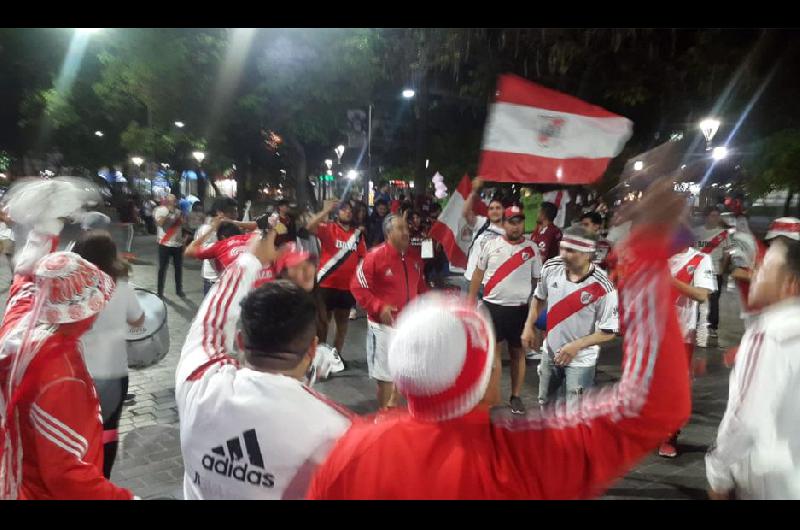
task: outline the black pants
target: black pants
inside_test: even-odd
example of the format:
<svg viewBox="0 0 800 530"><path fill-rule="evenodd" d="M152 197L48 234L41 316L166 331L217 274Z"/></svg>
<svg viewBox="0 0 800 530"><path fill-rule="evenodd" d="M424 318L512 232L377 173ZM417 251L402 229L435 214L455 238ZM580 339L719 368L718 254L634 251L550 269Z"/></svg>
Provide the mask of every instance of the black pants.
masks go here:
<svg viewBox="0 0 800 530"><path fill-rule="evenodd" d="M176 293L182 293L182 275L183 247L168 247L160 244L158 249L159 255L158 282L158 292L159 296L163 295L167 269L170 257L172 257L175 274L175 283Z"/></svg>
<svg viewBox="0 0 800 530"><path fill-rule="evenodd" d="M718 329L719 321L719 298L723 287L722 284L723 277L720 275L716 275L717 289L709 295L709 305L708 320L709 328L716 330Z"/></svg>
<svg viewBox="0 0 800 530"><path fill-rule="evenodd" d="M123 378L95 380L95 384L101 404L101 413L103 421L104 439L103 449L104 453L103 467L104 477L110 478L112 468L115 461L118 447L118 429L124 401L128 391L128 376Z"/></svg>

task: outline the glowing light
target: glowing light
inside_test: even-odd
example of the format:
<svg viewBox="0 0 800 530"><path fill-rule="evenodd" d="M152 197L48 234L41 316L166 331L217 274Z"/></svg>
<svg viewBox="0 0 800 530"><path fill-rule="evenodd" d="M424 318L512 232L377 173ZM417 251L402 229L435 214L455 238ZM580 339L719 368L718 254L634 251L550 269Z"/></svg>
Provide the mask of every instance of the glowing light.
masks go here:
<svg viewBox="0 0 800 530"><path fill-rule="evenodd" d="M720 121L714 118L706 118L700 122L699 127L705 138L708 143L710 143L717 131L720 125Z"/></svg>
<svg viewBox="0 0 800 530"><path fill-rule="evenodd" d="M91 35L99 32L103 30L105 28L75 28L75 29L78 34L87 35Z"/></svg>
<svg viewBox="0 0 800 530"><path fill-rule="evenodd" d="M355 180L358 176L358 172L354 170L350 170L347 174L347 178L350 180Z"/></svg>
<svg viewBox="0 0 800 530"><path fill-rule="evenodd" d="M205 158L205 153L201 151L196 151L192 153L192 157L196 160L201 163Z"/></svg>
<svg viewBox="0 0 800 530"><path fill-rule="evenodd" d="M332 167L333 161L330 159L326 159L324 162L326 167L330 170Z"/></svg>
<svg viewBox="0 0 800 530"><path fill-rule="evenodd" d="M137 166L137 167L142 165L144 161L143 157L135 156L133 157L131 157L131 162Z"/></svg>
<svg viewBox="0 0 800 530"><path fill-rule="evenodd" d="M728 149L724 146L721 146L713 148L712 153L712 158L718 161L726 158L728 153Z"/></svg>
<svg viewBox="0 0 800 530"><path fill-rule="evenodd" d="M94 135L98 137L103 137L104 135L104 133L102 131L98 130L94 132Z"/></svg>
<svg viewBox="0 0 800 530"><path fill-rule="evenodd" d="M413 89L407 88L402 91L402 94L403 98L407 99L411 99L415 96L415 92Z"/></svg>
<svg viewBox="0 0 800 530"><path fill-rule="evenodd" d="M429 161L430 163L429 159L426 159L425 164L426 170L429 166Z"/></svg>
<svg viewBox="0 0 800 530"><path fill-rule="evenodd" d="M185 123L181 121L176 121L175 120L174 125L179 128L183 128L185 125Z"/></svg>
<svg viewBox="0 0 800 530"><path fill-rule="evenodd" d="M633 167L635 171L639 171L643 169L643 162L641 161L635 161L634 165Z"/></svg>

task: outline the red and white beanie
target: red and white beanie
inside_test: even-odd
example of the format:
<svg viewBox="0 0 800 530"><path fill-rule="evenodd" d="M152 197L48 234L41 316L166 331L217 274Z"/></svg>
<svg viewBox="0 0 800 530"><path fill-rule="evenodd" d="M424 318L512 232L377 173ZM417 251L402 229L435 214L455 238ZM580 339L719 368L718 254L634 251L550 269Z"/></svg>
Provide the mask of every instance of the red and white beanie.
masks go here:
<svg viewBox="0 0 800 530"><path fill-rule="evenodd" d="M77 322L93 316L100 312L112 296L115 286L113 280L105 273L77 254L70 252L56 252L47 255L38 262L35 271L36 284L39 296L45 296L38 321L47 324L61 324Z"/></svg>
<svg viewBox="0 0 800 530"><path fill-rule="evenodd" d="M489 316L456 297L433 293L418 298L401 313L388 352L389 372L399 392L406 397L410 415L424 421L442 421L462 416L474 409L483 398L490 379L494 356L495 335Z"/></svg>
<svg viewBox="0 0 800 530"><path fill-rule="evenodd" d="M800 219L792 217L783 217L775 219L770 225L764 240L770 240L780 236L786 237L800 242Z"/></svg>

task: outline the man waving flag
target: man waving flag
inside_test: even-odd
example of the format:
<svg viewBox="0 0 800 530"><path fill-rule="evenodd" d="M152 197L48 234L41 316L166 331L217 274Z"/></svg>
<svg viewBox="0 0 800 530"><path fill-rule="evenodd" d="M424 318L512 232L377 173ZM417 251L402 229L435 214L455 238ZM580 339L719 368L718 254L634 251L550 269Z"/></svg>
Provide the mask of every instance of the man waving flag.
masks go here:
<svg viewBox="0 0 800 530"><path fill-rule="evenodd" d="M619 154L632 133L632 122L628 119L568 95L541 86L514 75L501 75L498 82L495 102L490 110L484 134L481 160L478 174L487 181L504 182L580 184L595 182L604 172L610 160Z"/></svg>
<svg viewBox="0 0 800 530"><path fill-rule="evenodd" d="M466 174L460 182L455 192L448 201L444 209L432 226L430 232L431 237L441 244L451 265L466 270L470 246L474 238L474 232L464 217L463 212L465 202L472 191L472 183ZM474 200L473 209L477 215L487 216L488 210L486 205L480 200Z"/></svg>

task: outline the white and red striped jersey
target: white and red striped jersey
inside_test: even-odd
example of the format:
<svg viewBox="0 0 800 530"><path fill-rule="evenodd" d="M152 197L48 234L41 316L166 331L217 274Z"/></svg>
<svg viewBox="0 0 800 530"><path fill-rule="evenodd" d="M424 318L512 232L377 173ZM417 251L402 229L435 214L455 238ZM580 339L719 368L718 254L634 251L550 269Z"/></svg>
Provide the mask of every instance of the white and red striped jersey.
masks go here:
<svg viewBox="0 0 800 530"><path fill-rule="evenodd" d="M182 217L181 212L178 208L172 212L165 206L159 206L154 211L154 219L158 221L172 215L172 220L168 220L163 226L157 224L157 240L159 245L170 247L179 247L183 246L182 223Z"/></svg>
<svg viewBox="0 0 800 530"><path fill-rule="evenodd" d="M296 379L283 375L263 372L240 366L234 354L233 345L241 302L251 290L262 269L260 261L246 252L227 268L205 299L189 331L176 371L176 401L180 418L181 449L184 463L184 495L186 499L299 499L304 497L315 467L321 463L334 443L350 426L350 413L318 394Z"/></svg>
<svg viewBox="0 0 800 530"><path fill-rule="evenodd" d="M696 249L711 256L713 270L716 275L721 274L721 266L724 255L731 248L730 230L723 228L713 228L709 229L704 226L700 226L695 229L695 235L696 239L695 246Z"/></svg>
<svg viewBox="0 0 800 530"><path fill-rule="evenodd" d="M473 236L471 245L469 251L467 265L464 276L469 282L477 265L479 257L485 244L489 241L496 238L501 237L505 234L505 230L501 227L497 227L491 224L489 220L484 216L477 215L475 224L473 227Z"/></svg>
<svg viewBox="0 0 800 530"><path fill-rule="evenodd" d="M478 259L477 268L485 272L483 280L484 291L483 300L494 304L506 306L520 306L528 303L533 289L532 279L538 279L541 273L542 264L541 255L537 245L532 241L526 238L517 243L512 243L504 236L487 241L484 245Z"/></svg>
<svg viewBox="0 0 800 530"><path fill-rule="evenodd" d="M707 289L712 292L717 290L716 280L713 269L710 256L689 247L684 251L670 257L669 264L671 274L677 279L694 287ZM684 342L691 342L690 334L697 328L698 310L699 303L686 296L678 296L676 304L677 315L684 338Z"/></svg>
<svg viewBox="0 0 800 530"><path fill-rule="evenodd" d="M604 272L592 264L589 273L583 278L576 282L569 281L564 261L560 256L547 261L543 266L541 277L534 294L538 299L547 301L547 335L545 344L551 356L566 344L600 330L617 333L619 329L617 290ZM600 348L596 345L579 351L569 366L592 366L596 364Z"/></svg>

